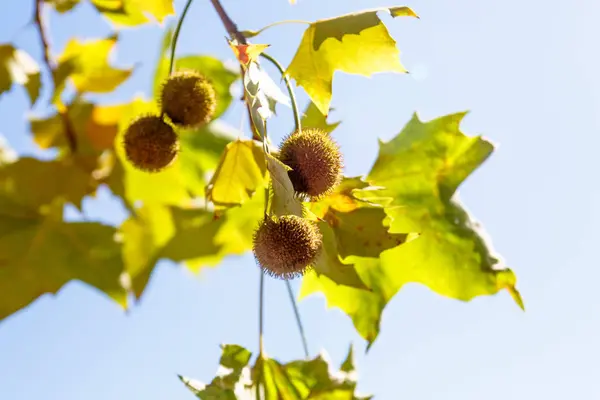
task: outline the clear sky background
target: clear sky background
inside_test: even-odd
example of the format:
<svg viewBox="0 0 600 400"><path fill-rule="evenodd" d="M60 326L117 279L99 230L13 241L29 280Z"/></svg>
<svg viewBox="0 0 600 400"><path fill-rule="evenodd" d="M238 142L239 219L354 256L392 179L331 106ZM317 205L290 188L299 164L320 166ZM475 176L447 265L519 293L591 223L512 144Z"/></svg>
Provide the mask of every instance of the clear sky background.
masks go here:
<svg viewBox="0 0 600 400"><path fill-rule="evenodd" d="M351 340L356 344L361 390L384 400L465 400L600 399L600 303L597 289L600 278L598 255L600 144L600 3L591 0L415 1L405 3L420 13L421 20L383 18L399 45L403 62L412 75L380 74L371 79L337 73L335 77L332 118L344 121L334 134L345 154L348 175L366 174L377 154L377 138L388 139L398 133L415 110L425 120L457 111L472 110L461 125L467 134L483 134L500 145L494 155L460 187L460 197L493 238L494 247L517 274L528 312L522 313L506 292L465 303L444 298L419 285L406 285L385 309L380 337L365 357L365 343L354 331L350 319L336 309L326 310L322 297L310 297L300 303L312 356L325 347L336 365L342 360ZM175 377L179 373L210 382L216 370L222 343L236 343L257 350L257 305L258 271L250 255L228 259L217 269L206 269L197 277L171 263L160 263L140 304L127 315L101 293L79 283L70 283L56 296L47 296L0 323L0 400L104 400L108 399L181 400L194 398ZM303 0L291 7L286 0L223 0L224 5L242 29L254 29L280 19L316 19L388 4L376 1ZM139 63L133 77L112 96L96 96L104 105L127 99L135 93L148 93L163 31L158 26L123 31L115 56L120 67ZM266 352L284 361L302 357L302 350L283 283L267 280ZM233 57L223 38L225 33L208 1L195 1L183 30L178 53L209 53L227 59ZM20 154L43 155L33 145L25 118L28 104L22 88L0 97L0 131ZM67 16L49 15L54 54L61 52L69 36L100 37L109 34L111 26L86 4ZM0 42L13 40L40 60L41 54L34 27L19 31L32 15L32 1L1 0ZM289 64L305 27L292 25L273 28L257 40L272 44L272 54ZM85 215L91 219L119 224L125 214L105 189L96 198L85 202ZM270 125L275 143L292 128L292 113L280 106L279 118ZM239 126L244 108L236 102L224 117L233 126ZM44 115L49 94L46 89L35 112ZM176 0L178 14L184 1ZM71 218L81 218L71 209Z"/></svg>

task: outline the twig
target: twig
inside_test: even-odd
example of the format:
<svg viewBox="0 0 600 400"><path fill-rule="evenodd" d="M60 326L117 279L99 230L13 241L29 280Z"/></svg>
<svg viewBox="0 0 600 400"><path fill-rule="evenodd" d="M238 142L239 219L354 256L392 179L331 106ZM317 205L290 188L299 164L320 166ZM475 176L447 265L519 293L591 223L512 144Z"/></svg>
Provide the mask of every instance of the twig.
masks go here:
<svg viewBox="0 0 600 400"><path fill-rule="evenodd" d="M42 17L43 0L35 0L35 6L34 19L39 31L40 40L42 47L43 60L53 77L55 72L56 67L51 60L51 57L49 41L45 33L45 26ZM59 99L57 106L58 112L62 120L67 141L71 153L75 153L77 149L77 141L74 129L67 114L68 110Z"/></svg>
<svg viewBox="0 0 600 400"><path fill-rule="evenodd" d="M219 0L211 0L211 1L225 28L229 34L233 39L236 39L239 44L247 44L246 38L241 34L236 25L231 19L227 13L224 9Z"/></svg>
<svg viewBox="0 0 600 400"><path fill-rule="evenodd" d="M306 358L309 358L309 354L307 342L303 326L300 315L292 288L290 282L286 281L287 290L294 312L297 324L301 338L304 351Z"/></svg>

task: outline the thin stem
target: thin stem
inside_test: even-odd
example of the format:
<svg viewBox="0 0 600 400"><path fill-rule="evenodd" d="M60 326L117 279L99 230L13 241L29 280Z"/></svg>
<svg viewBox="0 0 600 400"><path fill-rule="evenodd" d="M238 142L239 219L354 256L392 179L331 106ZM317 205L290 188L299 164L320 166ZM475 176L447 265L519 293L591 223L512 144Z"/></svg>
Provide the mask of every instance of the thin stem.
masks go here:
<svg viewBox="0 0 600 400"><path fill-rule="evenodd" d="M186 4L178 21L173 37L171 45L171 50L169 70L169 75L171 75L173 71L174 66L175 56L176 47L181 28L184 20L193 0L188 0Z"/></svg>
<svg viewBox="0 0 600 400"><path fill-rule="evenodd" d="M311 23L310 21L302 20L284 20L282 21L278 21L270 24L262 28L257 31L247 30L249 31L243 31L242 34L245 34L246 37L252 37L257 36L266 30L272 27L284 24L305 24L310 25Z"/></svg>
<svg viewBox="0 0 600 400"><path fill-rule="evenodd" d="M45 25L42 17L43 7L43 0L35 0L34 20L39 32L39 38L41 43L43 59L45 64L50 71L54 78L54 72L56 67L51 60L50 44L45 32ZM67 142L71 153L75 153L77 149L77 142L75 132L67 113L67 108L59 98L57 101L57 109L62 121Z"/></svg>
<svg viewBox="0 0 600 400"><path fill-rule="evenodd" d="M264 350L263 338L264 330L264 279L265 275L261 269L260 273L259 292L259 356L262 357Z"/></svg>
<svg viewBox="0 0 600 400"><path fill-rule="evenodd" d="M260 56L266 59L272 63L280 72L285 83L291 100L295 123L296 131L299 132L301 131L301 121L296 99L293 87L285 71L285 70L279 62L271 56L265 53L261 53Z"/></svg>
<svg viewBox="0 0 600 400"><path fill-rule="evenodd" d="M290 282L286 280L286 285L288 293L293 309L301 338L306 359L309 357L309 354L307 342L303 326L300 315L295 298Z"/></svg>

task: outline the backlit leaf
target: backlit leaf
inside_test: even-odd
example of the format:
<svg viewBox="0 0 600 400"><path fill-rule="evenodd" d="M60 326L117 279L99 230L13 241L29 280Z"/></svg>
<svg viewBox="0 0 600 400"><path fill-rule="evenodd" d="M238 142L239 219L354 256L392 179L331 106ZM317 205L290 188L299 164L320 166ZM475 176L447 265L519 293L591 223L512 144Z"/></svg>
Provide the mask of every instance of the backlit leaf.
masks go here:
<svg viewBox="0 0 600 400"><path fill-rule="evenodd" d="M330 226L325 222L318 222L318 227L323 237L323 244L320 252L313 266L316 273L320 275L325 275L332 281L339 285L348 286L360 289L369 289L358 275L353 264L344 264L340 259L338 246L335 234Z"/></svg>
<svg viewBox="0 0 600 400"><path fill-rule="evenodd" d="M101 290L120 304L126 307L126 293L120 282L120 276L124 269L121 259L121 246L115 241L115 228L96 223L81 222L67 223L62 221L62 209L65 202L79 204L82 198L94 189L90 184L90 176L80 169L68 164L69 160L45 161L28 158L22 158L17 161L0 168L0 290L3 294L0 298L0 319L24 307L45 293L55 293L70 280L80 280Z"/></svg>
<svg viewBox="0 0 600 400"><path fill-rule="evenodd" d="M318 108L312 101L308 103L307 107L304 112L301 119L301 124L302 128L318 128L328 133L330 133L338 127L341 123L340 121L331 123L327 122L327 116L321 113L322 112Z"/></svg>
<svg viewBox="0 0 600 400"><path fill-rule="evenodd" d="M23 157L12 163L6 165L0 169L0 192L10 196L19 204L37 211L43 206L48 206L57 200L71 203L79 207L84 196L94 192L96 185L91 176L82 169L74 167L72 159L49 161L44 161L33 158Z"/></svg>
<svg viewBox="0 0 600 400"><path fill-rule="evenodd" d="M237 345L222 345L223 352L220 361L219 374L207 385L195 380L179 375L179 378L184 384L197 398L205 400L230 400L245 399L251 393L248 389L251 384L248 365L251 355L249 351L242 347ZM244 387L248 384L248 388Z"/></svg>
<svg viewBox="0 0 600 400"><path fill-rule="evenodd" d="M67 115L72 126L78 143L78 152L99 152L113 148L114 140L118 132L118 122L129 105L123 104L104 106L100 106L81 101L71 104L67 109ZM34 140L41 149L56 148L64 148L68 147L65 123L60 114L56 113L46 118L31 117L30 122Z"/></svg>
<svg viewBox="0 0 600 400"><path fill-rule="evenodd" d="M55 89L53 100L57 99L64 87L65 80L69 78L78 92L108 93L113 91L131 75L132 69L121 69L111 66L109 62L110 55L117 41L118 36L114 35L106 38L82 41L75 38L71 39L58 59L57 71L54 76L55 84Z"/></svg>
<svg viewBox="0 0 600 400"><path fill-rule="evenodd" d="M379 257L382 252L402 244L407 240L407 234L389 233L387 223L383 223L387 216L382 208L371 208L363 207L347 212L339 212L334 209L330 209L324 218L332 228L335 234L336 241L339 254L343 258L350 256L369 257Z"/></svg>
<svg viewBox="0 0 600 400"><path fill-rule="evenodd" d="M13 84L17 84L23 86L27 91L31 105L35 104L39 96L41 85L41 77L39 67L30 55L24 51L16 48L9 44L0 44L0 95L12 88Z"/></svg>
<svg viewBox="0 0 600 400"><path fill-rule="evenodd" d="M219 164L209 184L207 195L209 200L218 205L228 206L241 204L249 198L260 185L262 185L265 179L266 169L265 160L262 148L257 142L250 140L245 140L237 139L227 145L223 153Z"/></svg>
<svg viewBox="0 0 600 400"><path fill-rule="evenodd" d="M133 26L143 24L150 21L148 14L161 23L166 17L174 14L173 0L90 0L96 8L101 13L117 26Z"/></svg>
<svg viewBox="0 0 600 400"><path fill-rule="evenodd" d="M388 11L393 17L402 16L417 16L408 7L392 7L369 10L345 15L335 18L316 21L305 31L298 49L287 71L290 77L294 78L297 84L303 87L322 114L328 115L332 92L333 72L337 71L368 76L381 72L407 72L400 62L396 43L377 14L380 11Z"/></svg>
<svg viewBox="0 0 600 400"><path fill-rule="evenodd" d="M381 188L373 190L357 189L352 192L356 197L375 202L385 199L385 210L391 220L390 232L420 232L419 237L407 243L383 252L379 259L350 256L347 261L354 262L359 276L374 293L336 285L321 276L307 275L304 280L301 297L320 290L324 293L329 305L339 307L351 317L358 332L372 344L378 334L381 313L385 305L405 283L418 282L445 296L466 301L481 295L492 295L506 288L520 307L524 306L515 285L517 279L512 271L504 267L487 242L479 224L474 221L455 198L454 193L461 182L481 164L493 151L492 144L480 137L469 137L460 132L459 125L465 113L446 115L423 124L415 115L398 136L386 143L381 143L379 155L368 177L369 182Z"/></svg>
<svg viewBox="0 0 600 400"><path fill-rule="evenodd" d="M272 358L259 358L253 368L253 376L255 380L261 383L264 390L264 396L266 400L292 399L303 400L307 399L356 400L363 400L370 399L370 396L363 397L356 394L356 373L352 361L352 349L343 365L343 369L335 370L331 366L327 355L324 351L318 356L309 360L301 360L293 361L283 364Z"/></svg>
<svg viewBox="0 0 600 400"><path fill-rule="evenodd" d="M251 106L253 107L263 120L270 118L276 113L276 104L281 103L290 107L290 99L283 93L279 87L271 78L258 62L252 60L248 66L244 78L244 85L246 92L250 99Z"/></svg>

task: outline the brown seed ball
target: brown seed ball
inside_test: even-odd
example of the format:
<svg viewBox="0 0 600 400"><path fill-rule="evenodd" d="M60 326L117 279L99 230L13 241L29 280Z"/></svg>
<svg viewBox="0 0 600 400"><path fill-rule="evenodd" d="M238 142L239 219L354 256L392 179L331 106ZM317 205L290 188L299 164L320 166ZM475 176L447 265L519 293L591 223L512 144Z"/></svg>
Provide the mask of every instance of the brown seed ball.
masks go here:
<svg viewBox="0 0 600 400"><path fill-rule="evenodd" d="M213 85L204 77L200 74L192 71L180 71L167 78L162 89L160 101L163 111L171 120L176 125L187 128L193 128L208 123L214 115L216 108L216 94Z"/></svg>
<svg viewBox="0 0 600 400"><path fill-rule="evenodd" d="M280 161L293 169L287 172L296 192L308 195L315 199L327 195L340 183L342 176L343 158L338 145L334 142L326 132L320 129L308 128L298 133L297 131L288 136L282 143L279 156Z"/></svg>
<svg viewBox="0 0 600 400"><path fill-rule="evenodd" d="M255 258L262 269L270 275L282 279L290 279L301 276L316 258L322 244L322 236L316 225L312 222L300 217L292 215L287 215L279 217L265 217L255 232L253 242L253 250Z"/></svg>
<svg viewBox="0 0 600 400"><path fill-rule="evenodd" d="M165 168L174 160L177 155L179 145L177 136L172 126L163 121L159 116L151 115L140 117L129 125L124 135L123 143L126 157L138 169L149 172L156 172Z"/></svg>

